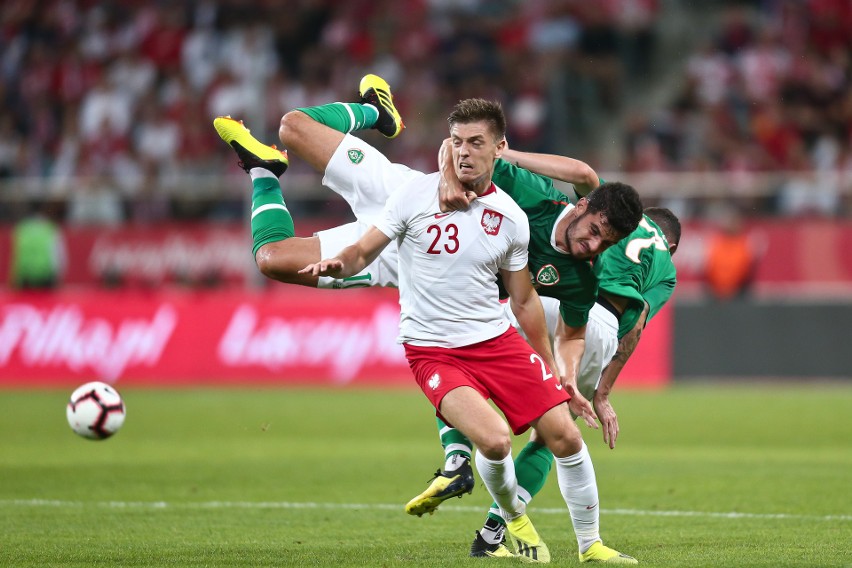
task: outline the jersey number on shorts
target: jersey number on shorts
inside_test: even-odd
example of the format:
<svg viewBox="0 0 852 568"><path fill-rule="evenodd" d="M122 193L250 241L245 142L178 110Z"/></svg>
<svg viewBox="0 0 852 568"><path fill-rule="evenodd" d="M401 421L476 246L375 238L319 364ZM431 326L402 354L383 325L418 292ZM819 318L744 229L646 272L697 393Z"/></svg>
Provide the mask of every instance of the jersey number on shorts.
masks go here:
<svg viewBox="0 0 852 568"><path fill-rule="evenodd" d="M453 224L449 224L443 227L438 225L430 225L426 230L430 235L434 234L432 242L427 251L430 254L441 254L442 250L452 255L459 250L458 231L458 227Z"/></svg>
<svg viewBox="0 0 852 568"><path fill-rule="evenodd" d="M533 363L538 362L541 368L541 370L543 381L546 381L553 378L553 374L549 370L546 364L541 356L536 353L532 353L530 356L530 362ZM559 390L563 389L561 383L557 383L556 388Z"/></svg>

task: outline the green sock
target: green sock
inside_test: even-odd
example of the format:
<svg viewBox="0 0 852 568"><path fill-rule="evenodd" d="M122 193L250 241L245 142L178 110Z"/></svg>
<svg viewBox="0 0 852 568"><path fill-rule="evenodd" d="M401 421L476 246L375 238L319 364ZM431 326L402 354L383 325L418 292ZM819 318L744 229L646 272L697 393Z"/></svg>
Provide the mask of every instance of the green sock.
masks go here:
<svg viewBox="0 0 852 568"><path fill-rule="evenodd" d="M441 445L444 449L444 457L448 458L455 455L461 455L469 459L473 450L473 445L469 439L463 434L439 418L434 419L438 426L438 433L441 437Z"/></svg>
<svg viewBox="0 0 852 568"><path fill-rule="evenodd" d="M519 452L514 461L519 488L523 488L530 496L531 500L543 487L553 463L553 455L546 446L533 442L528 442L526 446ZM490 511L488 517L505 524L500 516ZM492 502L491 509L497 510L497 504Z"/></svg>
<svg viewBox="0 0 852 568"><path fill-rule="evenodd" d="M316 121L342 133L347 133L357 130L371 129L378 118L378 110L371 105L366 105L359 103L344 103L336 102L315 107L301 108L296 109L306 114Z"/></svg>
<svg viewBox="0 0 852 568"><path fill-rule="evenodd" d="M292 218L284 202L279 181L271 172L268 177L252 177L253 190L251 212L251 226L253 242L252 252L254 256L260 247L266 243L280 241L294 236L295 232Z"/></svg>
<svg viewBox="0 0 852 568"><path fill-rule="evenodd" d="M472 442L458 430L449 426L439 418L435 418L439 432L441 443L445 453L445 458L449 458L453 455L462 455L469 459L471 458L472 450Z"/></svg>

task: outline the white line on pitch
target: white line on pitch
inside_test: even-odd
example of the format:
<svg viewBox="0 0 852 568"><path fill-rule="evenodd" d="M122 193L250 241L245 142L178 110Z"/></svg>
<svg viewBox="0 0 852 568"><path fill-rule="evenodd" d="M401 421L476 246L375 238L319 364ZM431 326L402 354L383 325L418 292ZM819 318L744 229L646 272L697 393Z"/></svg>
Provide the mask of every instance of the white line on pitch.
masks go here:
<svg viewBox="0 0 852 568"><path fill-rule="evenodd" d="M14 499L12 500L0 500L0 507L91 507L161 509L226 509L231 508L254 509L313 509L336 510L366 509L383 510L403 510L399 504L356 503L277 502L209 501L205 502L123 501L79 501L36 499ZM803 515L780 513L763 513L649 510L620 509L602 509L601 513L610 515L633 516L707 517L712 518L749 519L777 519L839 521L852 521L852 515ZM484 507L443 505L440 510L447 512L482 512ZM566 514L566 508L542 508L532 507L530 511L539 514Z"/></svg>

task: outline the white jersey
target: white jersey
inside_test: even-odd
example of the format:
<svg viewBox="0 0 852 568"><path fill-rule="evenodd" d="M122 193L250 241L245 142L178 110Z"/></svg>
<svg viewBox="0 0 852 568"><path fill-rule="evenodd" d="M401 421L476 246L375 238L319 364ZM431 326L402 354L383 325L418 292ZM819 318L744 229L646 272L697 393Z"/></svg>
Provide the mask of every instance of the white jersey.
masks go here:
<svg viewBox="0 0 852 568"><path fill-rule="evenodd" d="M396 242L399 253L400 325L399 342L420 346L461 347L494 338L505 332L510 325L499 302L496 274L499 269L517 271L526 267L529 229L526 215L510 197L494 186L465 210L442 213L439 206L438 186L439 174L435 173L412 180L389 197L381 220L376 225L381 232Z"/></svg>

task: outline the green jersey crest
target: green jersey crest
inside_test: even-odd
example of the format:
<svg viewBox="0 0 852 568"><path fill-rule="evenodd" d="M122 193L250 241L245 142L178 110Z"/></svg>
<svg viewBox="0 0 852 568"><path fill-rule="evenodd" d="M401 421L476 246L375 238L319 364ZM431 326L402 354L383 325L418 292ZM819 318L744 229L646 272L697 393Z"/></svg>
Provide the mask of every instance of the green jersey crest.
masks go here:
<svg viewBox="0 0 852 568"><path fill-rule="evenodd" d="M356 165L360 163L364 159L364 154L362 150L355 148L347 150L347 154L348 158L352 163Z"/></svg>
<svg viewBox="0 0 852 568"><path fill-rule="evenodd" d="M537 283L543 286L552 286L559 282L560 278L558 270L551 264L547 264L540 269L536 275L536 279Z"/></svg>

